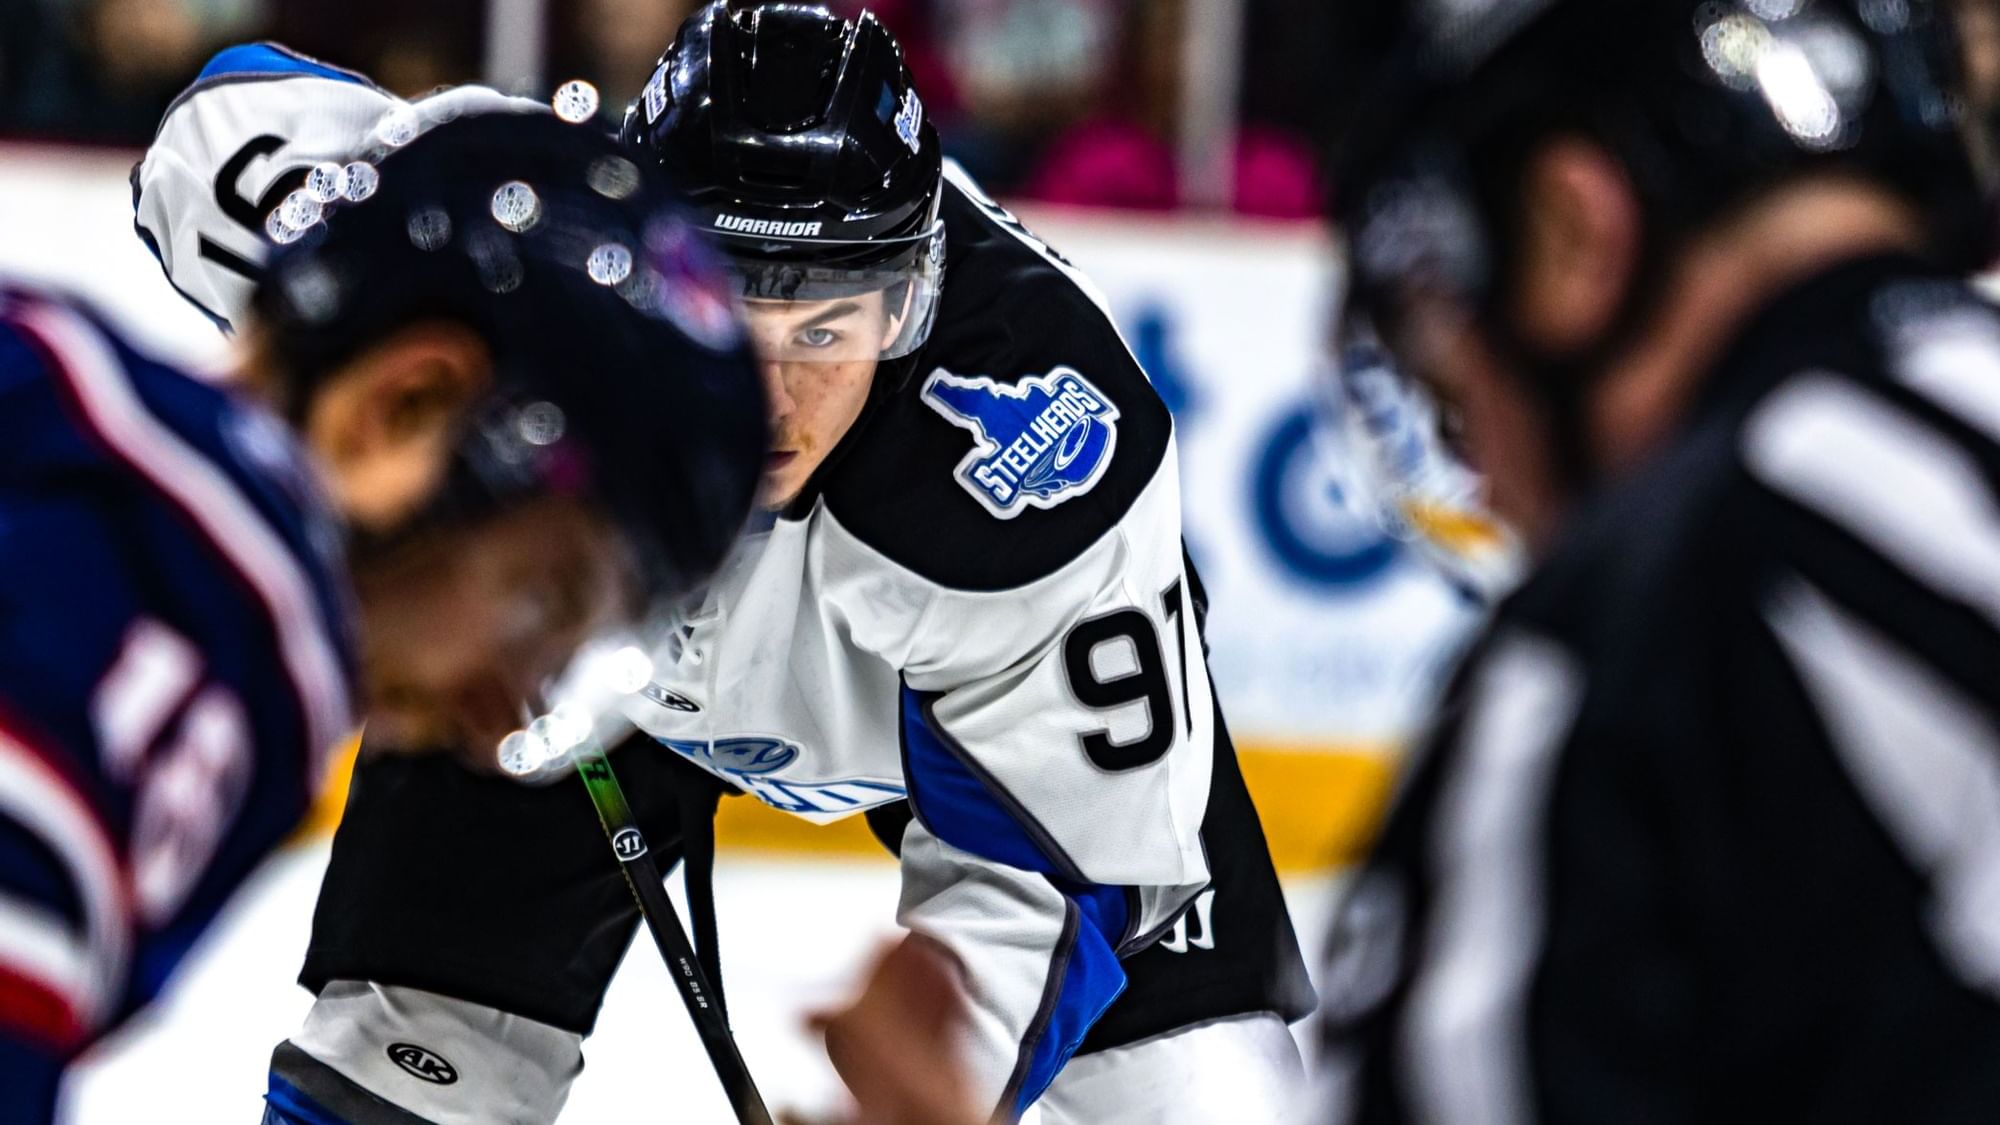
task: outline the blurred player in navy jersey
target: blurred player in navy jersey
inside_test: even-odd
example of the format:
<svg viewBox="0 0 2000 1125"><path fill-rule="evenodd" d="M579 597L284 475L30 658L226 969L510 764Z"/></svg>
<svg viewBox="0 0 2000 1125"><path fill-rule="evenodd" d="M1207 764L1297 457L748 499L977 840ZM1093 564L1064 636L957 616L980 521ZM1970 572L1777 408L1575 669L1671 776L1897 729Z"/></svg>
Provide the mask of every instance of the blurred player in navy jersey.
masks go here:
<svg viewBox="0 0 2000 1125"><path fill-rule="evenodd" d="M1339 81L1338 220L1350 241L1356 303L1402 363L1453 405L1473 461L1538 561L1474 647L1339 912L1321 988L1334 1119L1369 1123L1693 1122L1964 1123L2000 1120L2000 388L2000 317L1962 279L1985 258L1989 196L1966 145L1967 120L1945 5L1924 0L1384 0L1343 6L1327 69Z"/></svg>
<svg viewBox="0 0 2000 1125"><path fill-rule="evenodd" d="M722 560L752 505L765 441L763 397L720 281L661 185L602 137L544 114L470 115L298 182L267 230L282 243L248 292L244 358L235 388L214 387L147 357L85 308L43 292L0 290L0 1121L51 1121L63 1068L73 1057L153 998L244 877L301 820L335 750L367 707L410 750L452 745L483 757L530 711L571 697L606 644L649 645L645 629ZM172 228L205 215L186 208L156 230L196 248L225 234ZM274 1089L275 1098L309 1110L309 1094ZM263 65L304 67L305 61L271 55Z"/></svg>

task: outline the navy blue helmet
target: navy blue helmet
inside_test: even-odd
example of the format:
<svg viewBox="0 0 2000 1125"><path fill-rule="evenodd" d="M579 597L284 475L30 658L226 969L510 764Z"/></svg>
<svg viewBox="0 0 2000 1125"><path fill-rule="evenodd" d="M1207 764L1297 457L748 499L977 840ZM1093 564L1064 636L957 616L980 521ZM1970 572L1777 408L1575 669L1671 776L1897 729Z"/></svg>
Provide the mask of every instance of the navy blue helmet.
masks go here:
<svg viewBox="0 0 2000 1125"><path fill-rule="evenodd" d="M754 503L767 439L763 392L721 266L657 170L641 168L607 138L544 113L471 115L439 126L384 157L372 193L358 203L337 202L276 251L253 301L281 370L286 409L300 415L316 384L381 336L418 319L441 318L468 325L485 340L496 364L492 384L461 434L447 482L433 504L386 539L396 541L443 523L475 519L550 492L583 498L611 517L634 548L649 597L681 595L710 576L734 543Z"/></svg>

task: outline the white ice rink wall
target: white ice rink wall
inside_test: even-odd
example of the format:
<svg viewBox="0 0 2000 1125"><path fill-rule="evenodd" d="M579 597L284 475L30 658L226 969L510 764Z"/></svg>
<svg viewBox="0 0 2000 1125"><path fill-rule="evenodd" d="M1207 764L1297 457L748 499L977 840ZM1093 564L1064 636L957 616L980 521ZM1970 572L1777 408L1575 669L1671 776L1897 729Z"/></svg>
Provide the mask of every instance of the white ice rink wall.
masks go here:
<svg viewBox="0 0 2000 1125"><path fill-rule="evenodd" d="M1324 237L1312 226L1127 218L1077 212L1033 211L1027 223L1095 279L1177 420L1188 544L1212 596L1212 666L1252 787L1311 945L1324 882L1307 876L1353 854L1386 790L1391 756L1473 612L1394 540L1344 508L1310 430L1313 385L1333 279ZM835 1086L816 1049L797 1032L797 1013L835 995L894 908L894 876L862 829L806 832L747 801L727 802L722 841L740 846L720 874L730 991L751 1062L789 1105L827 1105ZM295 1024L306 998L291 986L324 844L307 843L275 863L173 995L163 1017L115 1045L72 1098L73 1121L254 1121L268 1046ZM54 282L89 297L167 356L220 369L227 350L209 323L174 294L132 232L127 172L136 153L0 145L0 276ZM652 1119L634 1099L680 1100L689 1121L726 1120L701 1109L709 1081L658 966L634 957L615 989L567 1120ZM813 863L742 852L742 848L819 853ZM675 1093L682 1065L701 1094Z"/></svg>
<svg viewBox="0 0 2000 1125"><path fill-rule="evenodd" d="M1326 448L1312 433L1312 396L1334 279L1325 239L1317 226L1117 216L1109 213L1043 210L1024 215L1033 229L1093 277L1177 420L1188 544L1211 594L1211 667L1279 858L1288 868L1311 867L1351 852L1384 788L1386 754L1408 730L1471 610L1404 547L1340 503ZM219 364L225 351L213 328L174 294L132 232L127 174L135 153L0 145L0 273L54 280L84 292L174 357ZM769 847L840 851L872 847L861 832L805 833L749 808L730 811L723 837Z"/></svg>

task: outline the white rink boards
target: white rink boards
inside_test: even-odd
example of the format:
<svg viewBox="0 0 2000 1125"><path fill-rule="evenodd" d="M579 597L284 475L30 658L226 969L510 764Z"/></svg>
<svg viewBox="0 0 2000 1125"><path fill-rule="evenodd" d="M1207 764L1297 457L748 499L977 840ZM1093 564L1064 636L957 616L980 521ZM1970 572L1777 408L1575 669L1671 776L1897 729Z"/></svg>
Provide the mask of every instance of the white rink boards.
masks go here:
<svg viewBox="0 0 2000 1125"><path fill-rule="evenodd" d="M93 1053L66 1086L64 1109L67 1125L256 1125L270 1049L301 1020L311 997L294 982L327 849L323 841L285 851L268 863L197 952L157 1010ZM800 1026L805 1013L839 1002L877 944L895 936L896 869L891 863L724 856L717 861L716 887L727 993L739 1043L773 1108L823 1112L839 1105L840 1089L817 1040ZM658 955L641 935L614 981L596 1032L585 1046L586 1068L561 1119L565 1123L731 1125L732 1117ZM1290 882L1291 904L1314 964L1329 883L1323 878ZM679 904L678 876L668 880Z"/></svg>
<svg viewBox="0 0 2000 1125"><path fill-rule="evenodd" d="M1327 298L1326 248L1310 227L1129 221L1053 212L1029 220L1097 279L1165 394L1178 406L1191 542L1214 595L1217 678L1240 745L1279 759L1327 758L1337 768L1305 776L1288 770L1257 790L1268 825L1291 867L1330 861L1335 819L1369 823L1371 802L1354 799L1332 814L1322 785L1287 784L1301 777L1384 777L1383 748L1397 737L1464 614L1430 577L1389 556L1372 570L1370 533L1326 501L1294 426L1310 400L1313 357ZM296 1027L310 999L295 983L326 845L322 839L275 856L199 949L157 1010L94 1053L69 1086L64 1108L72 1125L222 1125L257 1122L270 1047ZM717 878L728 991L740 1040L774 1106L824 1111L840 1093L819 1045L799 1026L804 1013L839 1000L876 944L892 935L896 869L882 860L723 856ZM170 289L133 233L126 173L137 154L0 144L0 277L53 283L86 295L165 356L212 367L226 355L222 337ZM726 1123L731 1119L662 965L642 938L614 985L564 1121ZM1289 883L1308 954L1316 949L1329 881L1323 876Z"/></svg>

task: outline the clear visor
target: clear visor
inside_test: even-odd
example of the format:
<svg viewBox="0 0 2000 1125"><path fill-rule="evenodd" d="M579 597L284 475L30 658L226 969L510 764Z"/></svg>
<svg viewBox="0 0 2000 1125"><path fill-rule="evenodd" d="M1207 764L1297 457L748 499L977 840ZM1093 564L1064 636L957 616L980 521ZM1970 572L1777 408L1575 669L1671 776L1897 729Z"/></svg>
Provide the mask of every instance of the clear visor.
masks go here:
<svg viewBox="0 0 2000 1125"><path fill-rule="evenodd" d="M732 257L731 266L757 351L763 361L782 363L840 363L897 359L914 353L927 341L936 315L944 264L944 229L940 221L926 233L888 243L790 239L783 246L796 254L814 250L830 260L809 262L755 257L746 253ZM841 249L889 254L865 265L842 265L837 260ZM725 236L724 250L758 245L757 240Z"/></svg>

